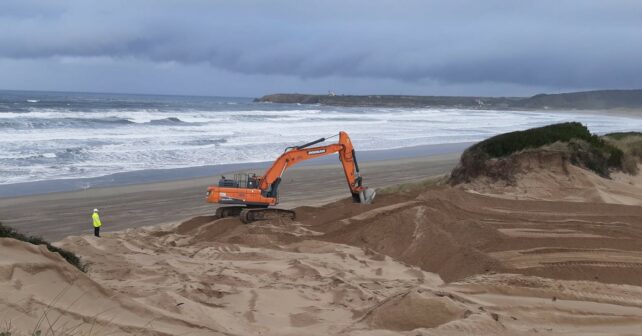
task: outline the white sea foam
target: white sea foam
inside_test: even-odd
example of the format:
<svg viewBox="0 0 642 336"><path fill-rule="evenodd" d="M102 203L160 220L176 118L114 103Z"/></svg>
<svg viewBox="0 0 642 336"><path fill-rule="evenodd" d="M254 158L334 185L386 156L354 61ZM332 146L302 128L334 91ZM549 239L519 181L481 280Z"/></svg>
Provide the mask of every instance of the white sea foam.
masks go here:
<svg viewBox="0 0 642 336"><path fill-rule="evenodd" d="M499 133L566 121L579 121L584 123L594 132L642 130L642 119L611 116L544 111L538 112L446 109L344 108L312 106L306 109L300 106L289 107L242 103L231 106L222 103L217 111L192 108L171 109L143 108L85 110L79 111L59 108L43 109L32 108L22 112L0 112L0 128L6 122L6 127L0 130L0 184L61 178L94 177L125 171L248 162L270 161L282 152L283 148L334 134L341 130L348 131L359 151L399 148L420 145L477 141Z"/></svg>

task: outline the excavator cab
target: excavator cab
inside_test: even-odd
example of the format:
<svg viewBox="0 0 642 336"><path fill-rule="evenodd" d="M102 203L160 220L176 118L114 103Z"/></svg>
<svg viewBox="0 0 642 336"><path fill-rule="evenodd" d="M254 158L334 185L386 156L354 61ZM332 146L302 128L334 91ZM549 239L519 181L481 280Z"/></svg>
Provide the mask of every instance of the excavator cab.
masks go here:
<svg viewBox="0 0 642 336"><path fill-rule="evenodd" d="M225 176L221 176L221 178L218 183L218 187L237 188L248 188L252 189L254 188L258 188L259 182L259 178L255 175L257 174L243 173L234 174L233 179L226 178Z"/></svg>

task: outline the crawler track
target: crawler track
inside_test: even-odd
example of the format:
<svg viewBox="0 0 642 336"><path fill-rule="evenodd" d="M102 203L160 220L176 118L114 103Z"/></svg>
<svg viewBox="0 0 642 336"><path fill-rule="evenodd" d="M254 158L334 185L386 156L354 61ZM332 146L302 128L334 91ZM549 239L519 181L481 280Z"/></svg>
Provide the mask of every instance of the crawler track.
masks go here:
<svg viewBox="0 0 642 336"><path fill-rule="evenodd" d="M258 221L276 219L288 219L293 220L296 216L296 212L289 210L274 208L250 208L243 206L227 206L225 207L221 207L216 210L216 218L239 217L243 223L248 224Z"/></svg>
<svg viewBox="0 0 642 336"><path fill-rule="evenodd" d="M249 224L256 221L275 219L281 218L282 219L288 219L292 220L296 218L296 215L294 211L274 208L248 208L241 211L240 216L241 221L246 224Z"/></svg>

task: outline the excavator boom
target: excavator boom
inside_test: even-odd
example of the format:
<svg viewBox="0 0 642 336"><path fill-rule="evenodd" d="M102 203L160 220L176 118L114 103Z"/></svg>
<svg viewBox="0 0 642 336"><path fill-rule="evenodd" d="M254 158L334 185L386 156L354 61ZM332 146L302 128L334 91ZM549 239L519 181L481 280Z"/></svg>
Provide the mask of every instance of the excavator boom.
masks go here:
<svg viewBox="0 0 642 336"><path fill-rule="evenodd" d="M375 195L374 191L363 186L358 164L353 146L347 133L340 131L338 143L321 146L310 147L327 140L322 138L300 146L288 147L283 154L279 156L263 176L238 175L233 179L222 178L217 186L209 186L207 201L211 203L238 205L217 211L220 217L226 217L227 212L231 215L240 214L243 220L242 210L248 213L245 208L264 208L278 204L278 191L281 179L286 169L295 165L300 162L332 154L338 153L351 194L355 202L367 204L371 203ZM259 216L260 209L254 209L255 218Z"/></svg>

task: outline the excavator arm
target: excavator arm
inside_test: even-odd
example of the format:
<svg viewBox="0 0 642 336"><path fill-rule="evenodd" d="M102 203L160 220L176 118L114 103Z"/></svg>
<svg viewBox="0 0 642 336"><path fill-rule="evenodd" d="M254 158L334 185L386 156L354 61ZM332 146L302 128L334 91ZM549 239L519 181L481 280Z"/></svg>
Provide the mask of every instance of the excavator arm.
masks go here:
<svg viewBox="0 0 642 336"><path fill-rule="evenodd" d="M276 197L276 190L280 181L281 177L287 168L291 167L300 162L336 153L338 152L347 182L354 199L362 203L370 203L360 200L367 195L362 195L367 188L362 186L362 179L359 173L359 169L358 164L353 146L349 137L346 132L339 132L339 143L324 146L310 147L327 139L322 138L300 146L288 148L273 164L266 172L264 176L260 178L259 189L266 191L267 195Z"/></svg>

